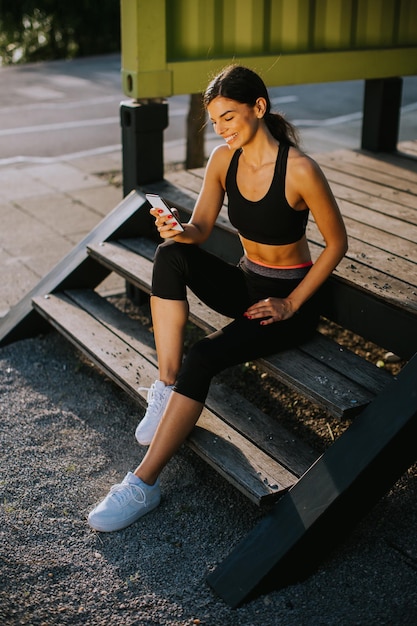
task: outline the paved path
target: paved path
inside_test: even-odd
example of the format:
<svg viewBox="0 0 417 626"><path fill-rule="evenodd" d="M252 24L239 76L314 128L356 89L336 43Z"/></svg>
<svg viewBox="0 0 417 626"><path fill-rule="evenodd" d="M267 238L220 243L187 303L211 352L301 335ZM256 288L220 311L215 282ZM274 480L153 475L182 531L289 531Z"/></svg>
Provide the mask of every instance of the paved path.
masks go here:
<svg viewBox="0 0 417 626"><path fill-rule="evenodd" d="M122 189L116 187L98 174L103 172L120 171L121 165L120 151L108 154L40 165L21 164L0 169L0 316L4 315L14 305L106 215L122 200Z"/></svg>

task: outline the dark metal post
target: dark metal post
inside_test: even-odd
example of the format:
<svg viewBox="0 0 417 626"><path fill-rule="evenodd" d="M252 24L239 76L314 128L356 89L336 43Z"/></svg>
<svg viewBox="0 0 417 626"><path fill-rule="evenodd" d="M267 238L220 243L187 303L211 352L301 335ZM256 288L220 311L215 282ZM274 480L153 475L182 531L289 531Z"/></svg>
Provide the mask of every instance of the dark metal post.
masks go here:
<svg viewBox="0 0 417 626"><path fill-rule="evenodd" d="M123 193L125 197L137 187L163 179L164 173L163 144L163 131L168 125L168 105L166 101L152 100L141 102L133 100L121 102L120 113L122 132L122 153ZM148 297L130 283L126 281L126 294L134 303L141 304ZM147 211L141 215L141 229L144 236L152 233L153 220Z"/></svg>
<svg viewBox="0 0 417 626"><path fill-rule="evenodd" d="M123 192L125 196L138 186L162 180L164 172L163 149L163 131L168 125L168 105L166 101L151 100L144 103L133 100L121 102L120 109L122 136L123 184Z"/></svg>
<svg viewBox="0 0 417 626"><path fill-rule="evenodd" d="M386 79L369 79L365 81L364 108L362 131L362 141L361 145L362 149L379 152L394 152L397 148L399 128L400 112L402 89L402 78L395 77Z"/></svg>

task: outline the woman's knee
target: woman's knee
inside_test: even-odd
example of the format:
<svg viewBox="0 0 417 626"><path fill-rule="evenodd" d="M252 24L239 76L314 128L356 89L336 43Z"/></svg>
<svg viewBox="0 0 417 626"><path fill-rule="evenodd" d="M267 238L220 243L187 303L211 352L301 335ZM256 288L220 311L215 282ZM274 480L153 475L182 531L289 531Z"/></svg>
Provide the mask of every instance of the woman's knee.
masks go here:
<svg viewBox="0 0 417 626"><path fill-rule="evenodd" d="M171 264L172 260L182 257L181 250L182 246L173 240L169 239L158 245L155 254L154 260L154 264Z"/></svg>
<svg viewBox="0 0 417 626"><path fill-rule="evenodd" d="M185 256L185 244L180 244L172 240L168 240L157 247L153 267L152 294L167 299L182 300L186 299L186 287L188 271L188 265Z"/></svg>
<svg viewBox="0 0 417 626"><path fill-rule="evenodd" d="M210 349L209 340L205 338L193 344L186 357L178 377L175 388L180 393L201 402L205 401L212 378L217 373L218 365Z"/></svg>
<svg viewBox="0 0 417 626"><path fill-rule="evenodd" d="M212 344L209 338L205 337L194 344L189 350L186 358L189 368L197 372L201 369L207 372L215 371L218 360L216 354L213 350Z"/></svg>

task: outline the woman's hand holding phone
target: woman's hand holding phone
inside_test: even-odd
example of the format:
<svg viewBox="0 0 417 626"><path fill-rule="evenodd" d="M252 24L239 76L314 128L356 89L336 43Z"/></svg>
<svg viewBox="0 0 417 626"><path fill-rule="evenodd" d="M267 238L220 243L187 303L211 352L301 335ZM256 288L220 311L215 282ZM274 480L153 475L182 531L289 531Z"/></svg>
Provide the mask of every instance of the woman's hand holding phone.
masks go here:
<svg viewBox="0 0 417 626"><path fill-rule="evenodd" d="M146 198L153 208L150 211L155 218L156 226L162 238L172 231L175 231L175 235L184 231L184 229L180 222L180 217L177 210L173 207L169 207L165 201L161 197L156 194L146 194Z"/></svg>

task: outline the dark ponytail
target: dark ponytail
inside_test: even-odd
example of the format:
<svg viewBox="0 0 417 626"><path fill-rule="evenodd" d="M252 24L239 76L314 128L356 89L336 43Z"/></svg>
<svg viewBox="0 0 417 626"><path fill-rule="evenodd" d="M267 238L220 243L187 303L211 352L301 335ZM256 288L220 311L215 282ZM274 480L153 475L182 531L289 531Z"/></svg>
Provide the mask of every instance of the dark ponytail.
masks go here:
<svg viewBox="0 0 417 626"><path fill-rule="evenodd" d="M205 108L216 97L221 96L253 107L259 97L264 98L267 104L266 112L264 118L267 127L275 139L291 146L298 146L298 133L294 126L289 122L280 114L271 112L271 103L267 89L263 81L260 76L248 68L237 65L231 65L222 70L209 84L203 97Z"/></svg>
<svg viewBox="0 0 417 626"><path fill-rule="evenodd" d="M265 122L269 130L275 139L276 139L280 142L287 144L291 146L298 147L299 143L299 138L297 129L280 114L279 113L267 112L264 117Z"/></svg>

